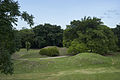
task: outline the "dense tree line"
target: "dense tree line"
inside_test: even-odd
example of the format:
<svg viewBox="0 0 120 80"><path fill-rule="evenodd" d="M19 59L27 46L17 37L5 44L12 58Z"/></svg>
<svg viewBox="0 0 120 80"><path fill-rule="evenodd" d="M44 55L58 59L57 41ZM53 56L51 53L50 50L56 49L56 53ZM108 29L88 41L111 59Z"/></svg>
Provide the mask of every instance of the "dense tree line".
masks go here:
<svg viewBox="0 0 120 80"><path fill-rule="evenodd" d="M120 50L120 24L118 25L114 28L112 28L113 31L116 36L117 36L118 40L117 45L119 48L118 50Z"/></svg>
<svg viewBox="0 0 120 80"><path fill-rule="evenodd" d="M29 47L33 48L35 43L34 42L34 31L33 33L32 29L23 28L22 30L18 31L18 33L20 36L21 42L20 40L21 44L21 48L25 48L26 46L26 42L28 42L32 45Z"/></svg>
<svg viewBox="0 0 120 80"><path fill-rule="evenodd" d="M21 37L21 44L22 46L20 47L25 48L26 45L25 44L26 42L30 42L31 46L31 48L42 48L48 46L57 46L62 47L63 45L62 46L63 38L63 29L61 29L61 27L56 25L46 24L42 25L40 25L33 27L35 28L29 29L23 29L19 31L19 33Z"/></svg>
<svg viewBox="0 0 120 80"><path fill-rule="evenodd" d="M35 42L37 47L40 48L47 46L57 46L62 47L63 35L63 29L61 29L61 27L56 25L46 24L42 25L39 25L34 28L33 29L33 30L35 34Z"/></svg>

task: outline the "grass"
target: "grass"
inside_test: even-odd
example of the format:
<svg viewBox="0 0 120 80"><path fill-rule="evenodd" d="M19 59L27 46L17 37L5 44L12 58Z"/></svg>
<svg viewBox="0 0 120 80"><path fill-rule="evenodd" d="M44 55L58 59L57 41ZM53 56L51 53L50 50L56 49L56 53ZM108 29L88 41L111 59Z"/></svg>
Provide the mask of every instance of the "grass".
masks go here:
<svg viewBox="0 0 120 80"><path fill-rule="evenodd" d="M25 58L23 59L27 58L43 58L48 56L43 56L39 54L40 49L31 49L28 51L25 49L21 49L20 51L15 53L16 54L13 54L12 58L15 59ZM63 56L67 54L67 48L63 48L57 47L59 51L61 57L62 56ZM52 46L47 46L49 47L45 47L45 48L54 47Z"/></svg>
<svg viewBox="0 0 120 80"><path fill-rule="evenodd" d="M115 72L113 73L108 73L94 74L80 74L80 73L68 75L63 76L58 80L120 80L120 77L118 77L120 74L119 72Z"/></svg>
<svg viewBox="0 0 120 80"><path fill-rule="evenodd" d="M20 51L15 53L16 54L13 54L12 58L14 59L27 58L41 58L46 56L41 56L39 53L40 49L31 49L28 51L25 49L21 49Z"/></svg>
<svg viewBox="0 0 120 80"><path fill-rule="evenodd" d="M0 80L120 80L120 53L115 54L117 55L107 56L102 56L98 54L92 53L82 53L75 56L71 56L67 57L52 59L39 59L44 56L39 57L37 56L33 56L33 54L36 55L39 50L35 50L29 51L30 53L25 53L27 52L23 49L19 52L15 54L19 54L21 60L14 60L15 75L14 73L12 76L8 75L7 76L2 74L0 74ZM31 55L32 54L33 57L29 56L26 57L27 54Z"/></svg>

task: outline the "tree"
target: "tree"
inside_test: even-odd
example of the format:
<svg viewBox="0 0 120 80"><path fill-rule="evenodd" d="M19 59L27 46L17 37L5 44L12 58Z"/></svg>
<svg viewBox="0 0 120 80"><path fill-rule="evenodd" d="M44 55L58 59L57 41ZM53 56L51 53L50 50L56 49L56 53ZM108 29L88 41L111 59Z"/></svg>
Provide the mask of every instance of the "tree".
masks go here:
<svg viewBox="0 0 120 80"><path fill-rule="evenodd" d="M39 25L33 28L33 30L35 34L35 41L37 48L42 48L46 46L60 46L61 47L62 46L63 36L63 31L60 26L48 24L43 24L45 25Z"/></svg>
<svg viewBox="0 0 120 80"><path fill-rule="evenodd" d="M27 41L26 43L26 47L27 51L29 50L31 46L30 42Z"/></svg>
<svg viewBox="0 0 120 80"><path fill-rule="evenodd" d="M28 14L27 12L22 12L22 14L19 10L19 5L17 1L11 0L0 0L0 71L3 73L8 74L12 74L13 72L13 67L12 65L13 63L11 59L11 55L16 51L20 49L19 48L17 40L19 40L18 37L18 35L16 35L16 32L13 26L13 24L17 25L18 19L18 17L22 18L25 21L32 26L34 24L33 21L33 16Z"/></svg>
<svg viewBox="0 0 120 80"><path fill-rule="evenodd" d="M117 27L112 29L114 33L117 37L118 39L118 43L117 44L120 50L120 24L116 26Z"/></svg>
<svg viewBox="0 0 120 80"><path fill-rule="evenodd" d="M26 48L26 45L25 44L27 41L31 43L31 48L35 48L34 33L32 29L23 29L19 31L20 36L21 40L21 46L22 48Z"/></svg>
<svg viewBox="0 0 120 80"><path fill-rule="evenodd" d="M63 39L64 46L71 48L73 45L73 41L76 40L77 40L77 44L74 47L75 49L79 47L77 47L78 44L82 44L80 48L79 46L80 51L82 49L83 43L85 47L86 45L87 52L93 52L101 54L105 54L111 51L116 51L117 46L116 45L117 39L114 34L110 28L104 25L103 26L103 22L101 22L101 19L94 17L93 18L89 17L85 17L82 19L80 20L82 21L78 20L74 20L69 24L71 25L68 25L64 32L64 39L63 37L64 41ZM82 53L84 51L84 47L83 49ZM76 51L80 52L79 50Z"/></svg>
<svg viewBox="0 0 120 80"><path fill-rule="evenodd" d="M82 21L78 20L74 20L69 24L71 25L67 25L67 27L64 32L63 37L63 42L64 44L62 45L66 45L64 46L69 47L71 42L76 38L78 38L79 37L78 32L81 32L81 34L85 34L87 30L87 28L92 28L90 29L97 28L95 27L104 23L100 21L102 20L100 19L95 17L91 18L92 17L86 17L85 15L85 17L80 20ZM84 36L85 35L81 36L84 37Z"/></svg>

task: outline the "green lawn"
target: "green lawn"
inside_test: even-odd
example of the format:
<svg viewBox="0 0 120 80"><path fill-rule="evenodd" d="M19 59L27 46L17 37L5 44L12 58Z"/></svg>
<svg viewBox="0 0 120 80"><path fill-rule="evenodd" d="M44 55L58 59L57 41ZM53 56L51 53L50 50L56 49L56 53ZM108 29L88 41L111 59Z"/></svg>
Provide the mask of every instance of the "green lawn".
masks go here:
<svg viewBox="0 0 120 80"><path fill-rule="evenodd" d="M40 51L38 50L33 50L28 53L23 49L21 50L22 51L15 53L19 55L19 60L14 60L15 74L11 75L13 76L0 74L0 80L120 80L120 53L115 54L117 55L109 56L103 56L93 53L82 53L75 56L71 56L62 58L50 59L39 59L46 56L41 56L37 54ZM25 55L28 55L29 53L30 55L26 57ZM31 55L32 53L32 56L30 56Z"/></svg>

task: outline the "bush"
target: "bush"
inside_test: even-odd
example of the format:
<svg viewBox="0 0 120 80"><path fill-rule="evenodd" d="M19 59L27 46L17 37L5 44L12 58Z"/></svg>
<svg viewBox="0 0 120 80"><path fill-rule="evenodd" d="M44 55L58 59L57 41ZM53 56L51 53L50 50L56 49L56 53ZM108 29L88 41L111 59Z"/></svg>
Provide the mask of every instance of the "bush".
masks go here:
<svg viewBox="0 0 120 80"><path fill-rule="evenodd" d="M80 43L76 40L75 40L73 41L72 41L71 45L68 49L68 55L75 55L86 51L87 49L86 50L86 45L84 43Z"/></svg>
<svg viewBox="0 0 120 80"><path fill-rule="evenodd" d="M58 56L59 54L59 50L55 47L51 47L53 48L44 48L40 50L39 54L41 55L45 55L53 57L54 56Z"/></svg>

